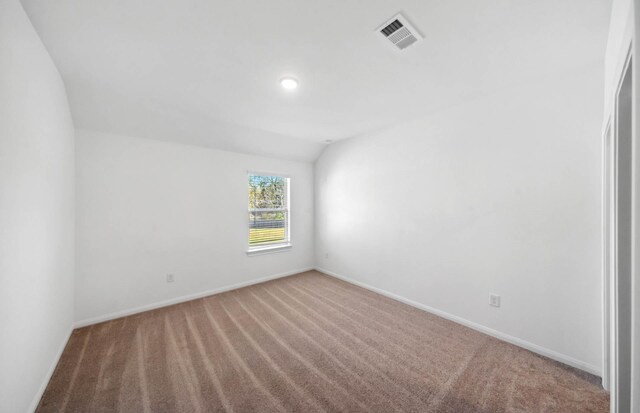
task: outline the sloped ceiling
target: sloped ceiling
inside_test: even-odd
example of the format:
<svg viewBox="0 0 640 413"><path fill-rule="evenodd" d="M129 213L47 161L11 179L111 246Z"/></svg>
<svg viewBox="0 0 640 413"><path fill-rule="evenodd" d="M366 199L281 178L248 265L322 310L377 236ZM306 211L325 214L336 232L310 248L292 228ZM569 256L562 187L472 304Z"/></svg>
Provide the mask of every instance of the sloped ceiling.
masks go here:
<svg viewBox="0 0 640 413"><path fill-rule="evenodd" d="M576 69L603 60L610 7L610 0L538 0L532 1L414 0L398 1L380 0L324 1L298 0L132 0L23 0L23 4L65 80L76 127L190 143L241 152L295 159L314 160L329 140L338 140L365 133L535 78ZM373 30L401 10L423 34L426 39L402 52L395 51ZM292 94L281 89L278 79L291 74L300 80L300 88Z"/></svg>

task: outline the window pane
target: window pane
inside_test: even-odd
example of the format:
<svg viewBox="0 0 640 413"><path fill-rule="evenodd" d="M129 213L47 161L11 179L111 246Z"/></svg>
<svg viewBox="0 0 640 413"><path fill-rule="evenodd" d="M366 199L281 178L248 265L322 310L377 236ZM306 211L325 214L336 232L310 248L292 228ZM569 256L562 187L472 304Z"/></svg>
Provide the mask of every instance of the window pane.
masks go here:
<svg viewBox="0 0 640 413"><path fill-rule="evenodd" d="M287 208L287 190L286 186L287 182L287 178L276 176L249 175L249 209L264 208Z"/></svg>
<svg viewBox="0 0 640 413"><path fill-rule="evenodd" d="M249 212L250 225L249 244L254 246L257 245L275 243L281 243L287 240L287 211L279 211L275 212Z"/></svg>

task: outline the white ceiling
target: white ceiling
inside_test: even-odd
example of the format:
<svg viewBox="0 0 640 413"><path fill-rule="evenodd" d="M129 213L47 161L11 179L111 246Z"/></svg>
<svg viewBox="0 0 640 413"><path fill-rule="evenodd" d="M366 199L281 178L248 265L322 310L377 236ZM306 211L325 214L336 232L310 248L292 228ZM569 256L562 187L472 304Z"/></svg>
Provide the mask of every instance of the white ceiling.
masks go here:
<svg viewBox="0 0 640 413"><path fill-rule="evenodd" d="M575 69L603 60L610 7L610 0L321 0L23 0L24 6L64 78L77 127L197 144L270 156L313 160L321 151L326 139L336 140L358 135L532 79ZM397 52L373 31L401 9L426 38L402 52ZM300 87L294 93L283 91L278 80L287 74L300 79Z"/></svg>

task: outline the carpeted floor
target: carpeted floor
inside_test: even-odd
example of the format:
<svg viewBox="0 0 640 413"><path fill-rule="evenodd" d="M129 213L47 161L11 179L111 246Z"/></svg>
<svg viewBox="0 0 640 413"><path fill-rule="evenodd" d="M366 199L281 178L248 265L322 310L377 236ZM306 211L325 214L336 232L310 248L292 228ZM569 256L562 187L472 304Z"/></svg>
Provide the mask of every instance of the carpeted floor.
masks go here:
<svg viewBox="0 0 640 413"><path fill-rule="evenodd" d="M201 412L225 411L246 412L313 412L318 411L379 412L607 412L609 400L597 378L462 326L325 275L313 271L76 330L72 336L38 408L39 412Z"/></svg>

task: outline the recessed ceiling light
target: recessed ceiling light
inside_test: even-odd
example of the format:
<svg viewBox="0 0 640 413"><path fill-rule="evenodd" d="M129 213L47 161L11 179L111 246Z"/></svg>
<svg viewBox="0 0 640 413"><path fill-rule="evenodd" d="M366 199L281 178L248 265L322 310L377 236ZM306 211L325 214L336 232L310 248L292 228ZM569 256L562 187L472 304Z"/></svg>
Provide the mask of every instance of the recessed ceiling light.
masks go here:
<svg viewBox="0 0 640 413"><path fill-rule="evenodd" d="M280 83L283 88L289 90L293 90L297 88L298 86L298 81L295 79L291 77L285 77L280 80Z"/></svg>

